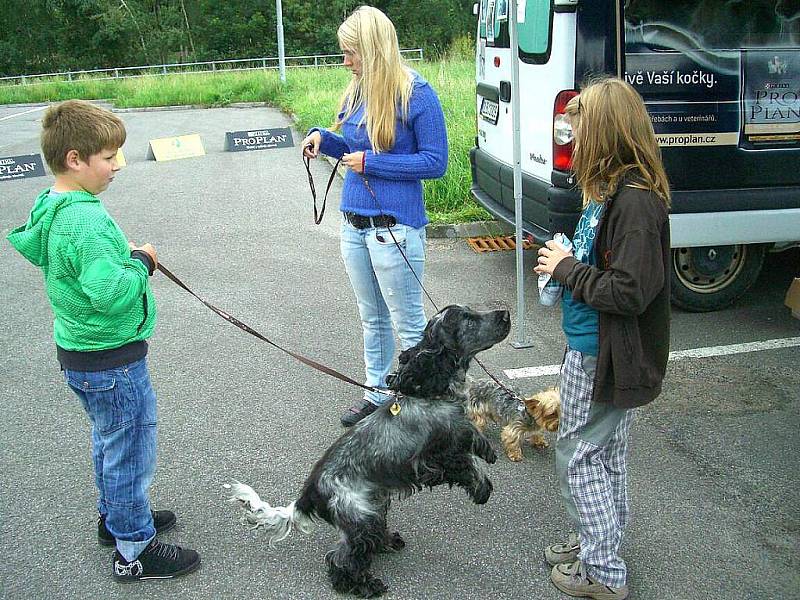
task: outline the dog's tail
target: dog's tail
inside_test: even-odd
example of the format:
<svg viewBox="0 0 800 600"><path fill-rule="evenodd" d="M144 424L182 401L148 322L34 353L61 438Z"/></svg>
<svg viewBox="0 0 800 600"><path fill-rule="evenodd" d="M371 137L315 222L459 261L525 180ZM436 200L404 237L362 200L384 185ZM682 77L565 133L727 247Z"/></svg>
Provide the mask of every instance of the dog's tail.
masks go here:
<svg viewBox="0 0 800 600"><path fill-rule="evenodd" d="M299 510L294 502L285 507L272 507L269 503L262 501L256 492L248 485L235 481L230 484L225 484L223 487L231 492L230 502L237 504L243 509L242 523L251 525L253 529L263 527L267 530L270 547L289 536L294 527L304 533L309 533L314 525L314 520L308 515Z"/></svg>

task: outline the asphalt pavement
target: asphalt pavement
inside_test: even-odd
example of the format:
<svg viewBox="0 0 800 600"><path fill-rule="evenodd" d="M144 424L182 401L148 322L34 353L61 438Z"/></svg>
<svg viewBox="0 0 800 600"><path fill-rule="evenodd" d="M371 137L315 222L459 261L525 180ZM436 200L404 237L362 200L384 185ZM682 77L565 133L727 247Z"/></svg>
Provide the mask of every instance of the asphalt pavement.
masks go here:
<svg viewBox="0 0 800 600"><path fill-rule="evenodd" d="M121 586L111 579L111 550L97 546L89 422L60 375L52 339L52 319L39 271L19 256L4 239L9 230L25 221L35 195L49 184L50 176L0 183L0 423L0 546L0 598L16 599L174 598L239 600L333 598L322 557L336 542L336 533L324 524L309 536L296 532L273 549L259 532L242 527L221 486L232 478L249 483L272 505L292 502L314 463L341 432L338 416L358 396L359 390L316 371L233 327L159 274L152 279L160 313L148 360L159 403L159 464L151 495L155 507L175 510L179 525L163 539L198 549L204 561L200 571L181 579ZM128 164L101 198L132 242L155 244L161 261L199 294L282 345L358 378L363 372L361 333L355 302L338 252L338 180L323 224L314 226L310 193L297 146L303 134L295 132L295 147L247 152L224 152L225 132L291 126L291 118L269 107L123 112L129 135L123 150ZM637 412L631 432L629 483L632 517L622 549L630 574L632 600L783 599L800 598L800 496L797 458L800 447L800 345L671 362L661 398ZM392 599L566 598L550 584L541 549L565 536L568 530L553 471L554 452L526 448L523 463L512 463L503 455L489 470L496 491L486 506L474 506L461 490L441 488L393 503L389 525L403 534L408 546L399 554L378 556L372 570L389 584ZM800 324L783 305L783 295L800 267L799 251L770 255L758 284L733 309L707 314L673 312L672 351L799 337ZM430 238L425 283L439 307L456 302L480 308L508 307L518 323L514 252L475 253L459 238ZM526 252L524 335L517 341L516 324L508 340L480 356L491 372L559 363L563 350L559 311L536 304L532 252ZM0 107L0 157L37 153L41 113L28 107ZM146 159L149 138L200 133L207 155L162 163ZM511 381L524 394L557 382L553 375ZM312 166L318 190L323 189L331 166L318 160ZM489 428L489 437L499 450L498 428Z"/></svg>

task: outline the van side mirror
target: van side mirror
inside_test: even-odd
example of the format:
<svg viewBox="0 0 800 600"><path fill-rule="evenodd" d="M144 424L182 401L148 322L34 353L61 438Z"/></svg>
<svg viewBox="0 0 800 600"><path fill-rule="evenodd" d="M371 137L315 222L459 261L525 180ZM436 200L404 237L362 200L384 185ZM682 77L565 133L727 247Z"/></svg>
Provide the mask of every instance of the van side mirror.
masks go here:
<svg viewBox="0 0 800 600"><path fill-rule="evenodd" d="M477 3L474 3L472 9L472 13L474 16L478 16L479 12L479 3L475 2Z"/></svg>

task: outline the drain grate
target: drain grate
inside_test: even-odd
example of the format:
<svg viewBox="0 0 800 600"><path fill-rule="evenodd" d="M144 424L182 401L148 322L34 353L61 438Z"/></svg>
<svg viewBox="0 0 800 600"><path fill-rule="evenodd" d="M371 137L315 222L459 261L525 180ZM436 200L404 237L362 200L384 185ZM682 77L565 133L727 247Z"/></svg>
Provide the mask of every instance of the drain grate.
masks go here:
<svg viewBox="0 0 800 600"><path fill-rule="evenodd" d="M480 253L498 251L516 250L516 244L514 236L496 236L494 237L480 237L466 238L469 244L475 252ZM523 249L526 250L533 247L532 241L527 240L523 240Z"/></svg>

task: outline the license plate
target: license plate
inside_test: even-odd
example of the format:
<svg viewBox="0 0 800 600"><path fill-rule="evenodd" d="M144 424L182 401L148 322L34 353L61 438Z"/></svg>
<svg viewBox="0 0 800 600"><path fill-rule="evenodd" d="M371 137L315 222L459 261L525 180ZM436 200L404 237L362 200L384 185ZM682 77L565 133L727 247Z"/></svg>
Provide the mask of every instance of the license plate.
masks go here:
<svg viewBox="0 0 800 600"><path fill-rule="evenodd" d="M497 124L498 119L499 107L498 102L483 97L480 110L480 116L485 120L493 125Z"/></svg>

